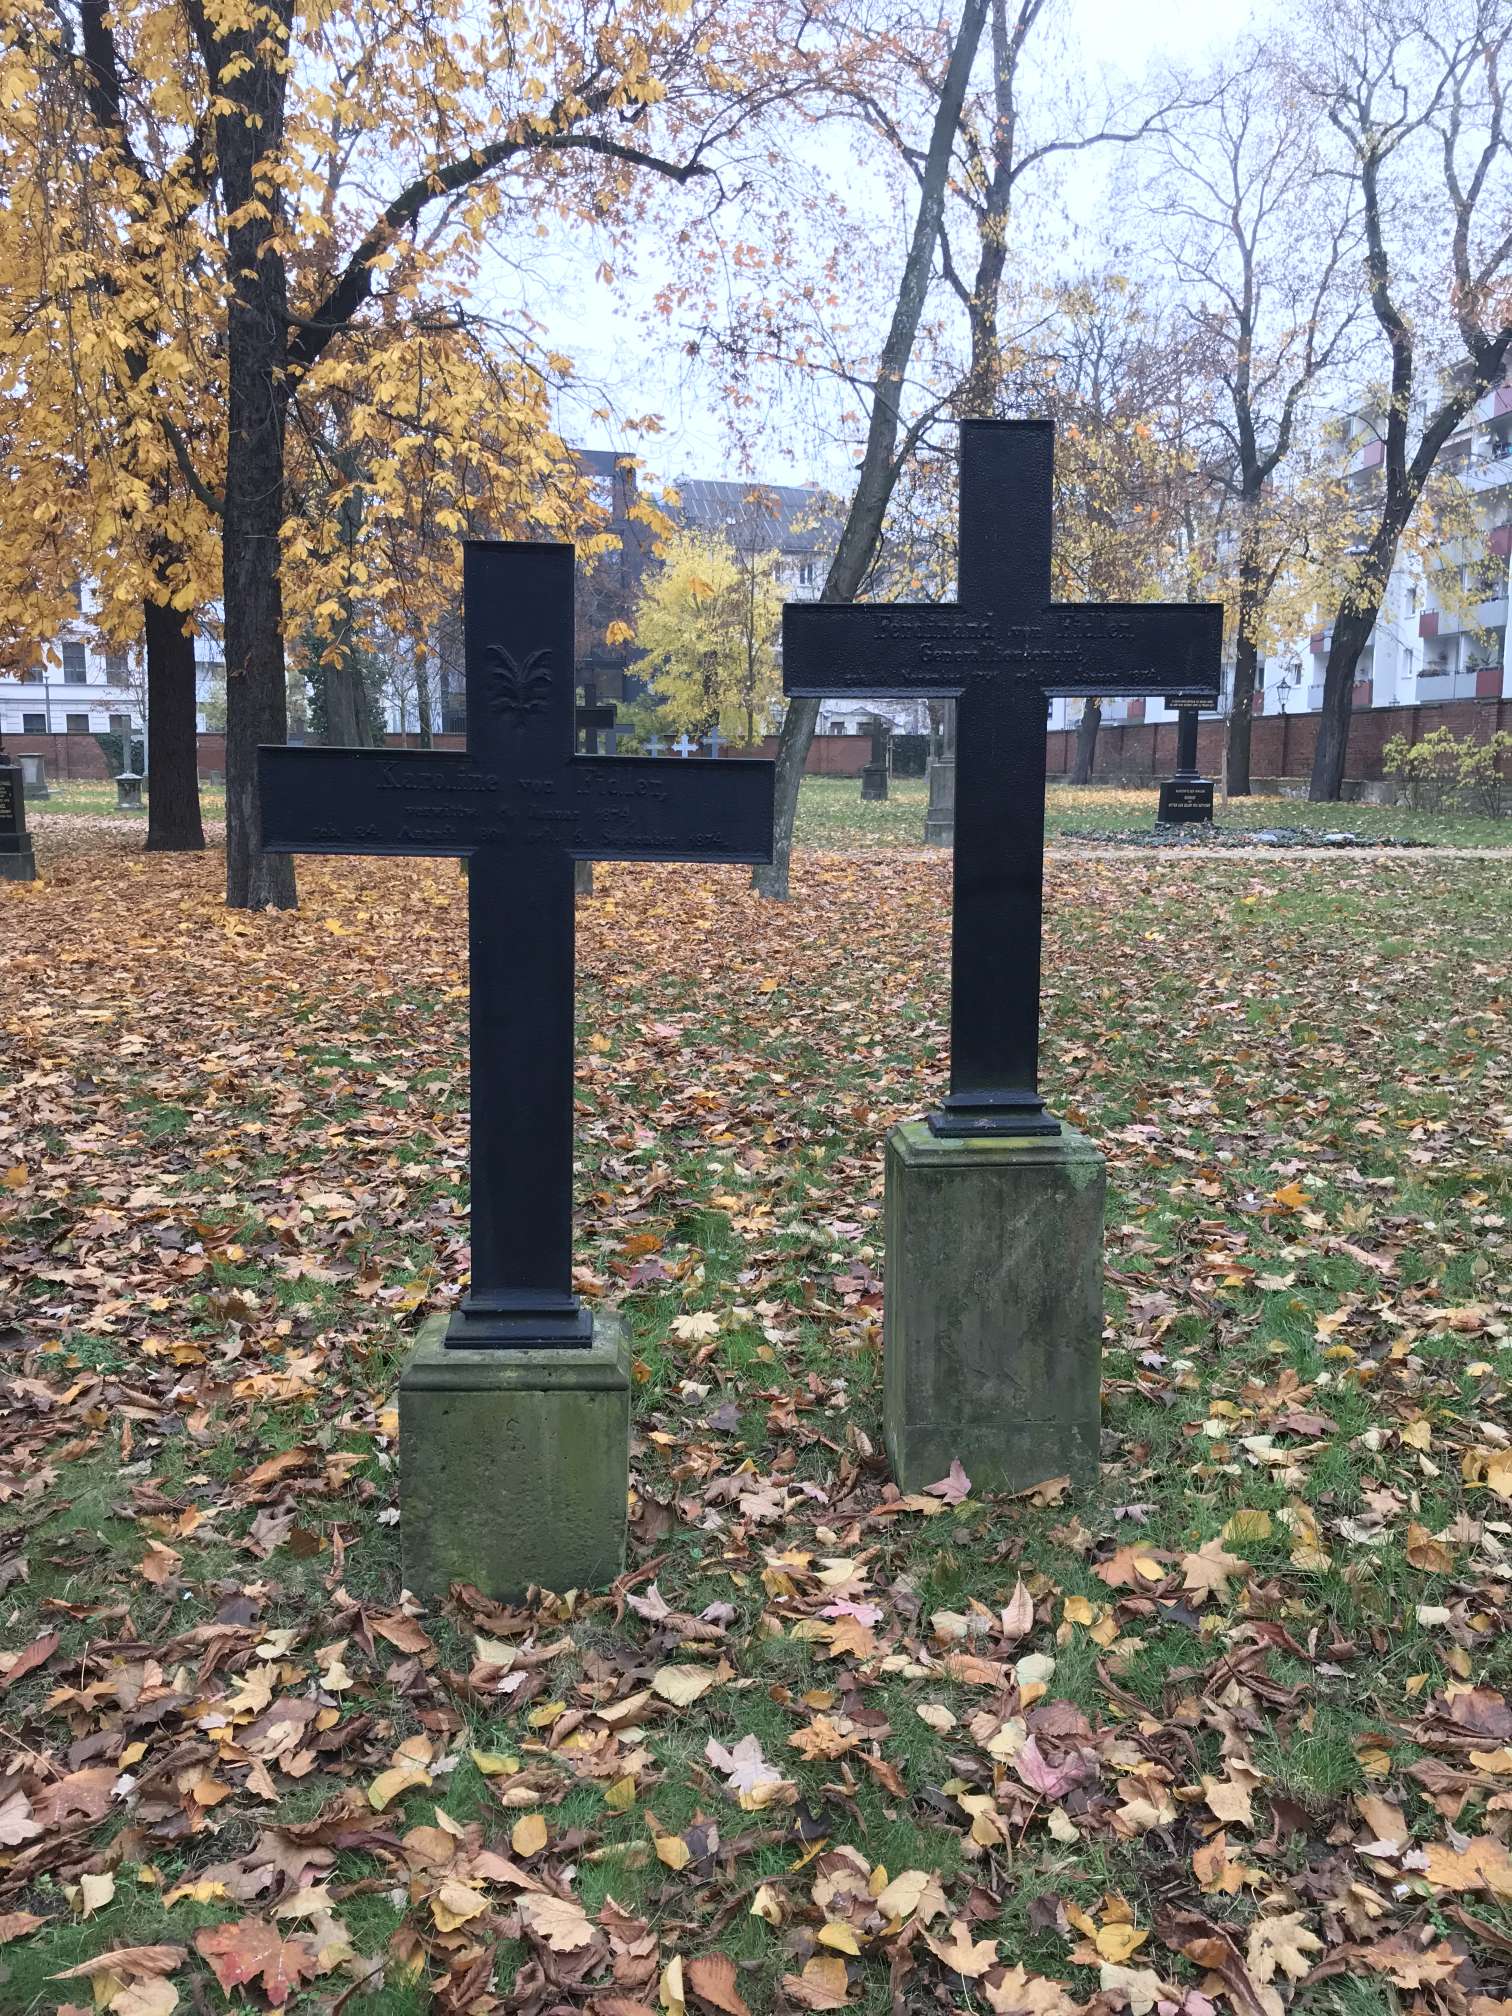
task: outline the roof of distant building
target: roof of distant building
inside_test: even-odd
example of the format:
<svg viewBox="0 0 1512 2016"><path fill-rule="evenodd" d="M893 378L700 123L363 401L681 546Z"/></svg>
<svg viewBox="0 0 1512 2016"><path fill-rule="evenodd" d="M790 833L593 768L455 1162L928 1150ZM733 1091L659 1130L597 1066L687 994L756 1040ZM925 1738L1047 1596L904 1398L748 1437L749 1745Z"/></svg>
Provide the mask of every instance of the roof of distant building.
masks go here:
<svg viewBox="0 0 1512 2016"><path fill-rule="evenodd" d="M838 529L832 500L816 487L682 477L674 486L678 501L674 513L686 524L703 530L729 533L739 544L762 550L812 553L834 544Z"/></svg>

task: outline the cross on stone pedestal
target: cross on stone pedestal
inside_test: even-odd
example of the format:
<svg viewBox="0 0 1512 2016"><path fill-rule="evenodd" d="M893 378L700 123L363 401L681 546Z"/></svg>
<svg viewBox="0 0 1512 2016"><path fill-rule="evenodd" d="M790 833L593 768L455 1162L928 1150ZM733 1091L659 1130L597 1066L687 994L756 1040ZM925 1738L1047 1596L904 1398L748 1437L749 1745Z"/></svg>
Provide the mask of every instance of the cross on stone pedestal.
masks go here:
<svg viewBox="0 0 1512 2016"><path fill-rule="evenodd" d="M574 860L760 862L772 857L773 764L755 760L687 763L675 773L646 758L575 756L572 546L472 543L463 554L468 751L464 752L265 747L258 754L263 845L274 852L467 857L470 864L472 1282L446 1338L452 1348L527 1348L591 1342L591 1318L571 1290L574 937Z"/></svg>
<svg viewBox="0 0 1512 2016"><path fill-rule="evenodd" d="M672 745L678 756L685 760L695 754L700 745L696 740L690 740L685 729L681 734L679 740Z"/></svg>
<svg viewBox="0 0 1512 2016"><path fill-rule="evenodd" d="M1047 701L1052 695L1175 694L1217 700L1223 615L1218 604L1054 604L1050 601L1053 428L1049 422L973 422L960 428L959 600L953 605L787 603L783 615L784 688L799 696L955 697L959 708L956 767L950 1093L929 1123L937 1135L1057 1134L1037 1086Z"/></svg>

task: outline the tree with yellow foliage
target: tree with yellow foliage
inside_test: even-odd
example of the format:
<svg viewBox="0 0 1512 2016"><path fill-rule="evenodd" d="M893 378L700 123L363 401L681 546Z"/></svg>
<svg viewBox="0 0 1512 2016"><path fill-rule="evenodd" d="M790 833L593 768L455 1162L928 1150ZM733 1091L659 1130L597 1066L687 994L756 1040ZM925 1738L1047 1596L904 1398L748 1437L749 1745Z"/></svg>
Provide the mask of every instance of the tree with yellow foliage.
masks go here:
<svg viewBox="0 0 1512 2016"><path fill-rule="evenodd" d="M782 694L777 646L782 604L773 553L741 549L728 539L679 530L664 543L661 567L648 575L637 610L635 637L662 708L671 726L703 734L716 724L727 738L754 744Z"/></svg>
<svg viewBox="0 0 1512 2016"><path fill-rule="evenodd" d="M75 174L59 185L64 231L78 243L77 279L42 283L58 328L86 294L109 396L108 435L142 457L130 480L146 513L182 512L190 496L218 527L221 568L178 583L171 599L185 611L222 598L227 679L227 899L240 907L294 902L293 863L261 852L255 788L256 746L286 739L284 626L299 599L335 637L344 621L353 542L290 526L292 442L320 437L319 408L370 373L371 403L388 413L389 448L334 471L332 509L351 526L354 485L361 485L363 525L421 451L458 467L446 483L476 503L489 486L470 463L477 403L419 372L413 340L460 332L483 245L536 227L542 213L598 228L624 211L643 172L684 184L701 176L751 109L785 88L781 54L724 0L510 0L481 14L462 0L361 0L342 11L308 0L12 0L0 21L0 122L8 172L47 202L56 129L29 108L66 106ZM563 461L531 381L553 363L523 354L520 426L510 430L510 486L537 534L572 534L576 504L553 481ZM434 530L455 535L477 520L452 500L435 514ZM363 347L377 330L390 371Z"/></svg>

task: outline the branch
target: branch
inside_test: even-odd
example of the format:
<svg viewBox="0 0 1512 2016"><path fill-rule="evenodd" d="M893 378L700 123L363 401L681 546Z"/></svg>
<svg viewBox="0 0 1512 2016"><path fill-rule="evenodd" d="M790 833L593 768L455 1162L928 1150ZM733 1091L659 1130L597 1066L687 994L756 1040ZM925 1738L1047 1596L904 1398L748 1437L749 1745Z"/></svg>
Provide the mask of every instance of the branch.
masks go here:
<svg viewBox="0 0 1512 2016"><path fill-rule="evenodd" d="M685 163L670 162L647 151L594 134L567 132L535 140L502 139L462 156L415 179L392 200L352 254L342 272L310 317L297 320L287 349L290 376L306 374L372 293L374 265L401 232L413 225L430 202L466 188L507 162L530 153L589 152L651 170L680 185L713 172L693 154Z"/></svg>

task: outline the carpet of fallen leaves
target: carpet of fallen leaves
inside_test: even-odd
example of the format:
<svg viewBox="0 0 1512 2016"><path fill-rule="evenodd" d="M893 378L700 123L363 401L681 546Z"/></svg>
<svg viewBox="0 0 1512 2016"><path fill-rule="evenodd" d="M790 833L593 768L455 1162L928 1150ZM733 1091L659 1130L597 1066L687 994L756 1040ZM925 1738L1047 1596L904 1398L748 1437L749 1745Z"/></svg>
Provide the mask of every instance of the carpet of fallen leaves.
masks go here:
<svg viewBox="0 0 1512 2016"><path fill-rule="evenodd" d="M218 861L143 858L135 838L57 819L44 829L45 883L0 894L0 2006L149 2016L241 2006L319 2012L971 2011L1487 2016L1512 1994L1512 1674L1507 1625L1512 1455L1507 1415L1510 879L1499 861L1051 861L1046 1089L1111 1158L1103 1489L984 1501L958 1468L929 1492L900 1497L880 1456L881 1138L941 1087L948 863L804 855L790 907L760 905L735 872L605 869L579 911L578 1288L630 1322L638 1386L630 1571L612 1591L503 1607L464 1587L427 1613L401 1589L393 1387L407 1338L466 1282L465 885L450 864L305 862L298 915L224 913Z"/></svg>

